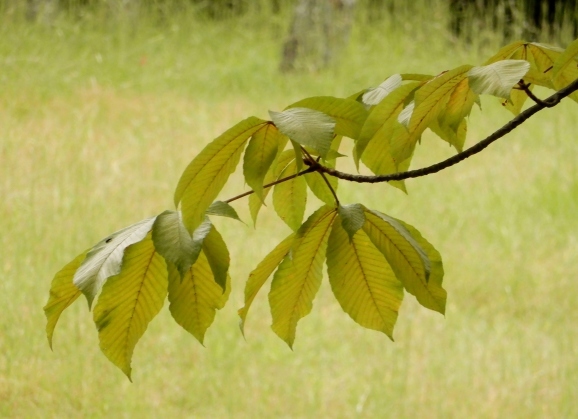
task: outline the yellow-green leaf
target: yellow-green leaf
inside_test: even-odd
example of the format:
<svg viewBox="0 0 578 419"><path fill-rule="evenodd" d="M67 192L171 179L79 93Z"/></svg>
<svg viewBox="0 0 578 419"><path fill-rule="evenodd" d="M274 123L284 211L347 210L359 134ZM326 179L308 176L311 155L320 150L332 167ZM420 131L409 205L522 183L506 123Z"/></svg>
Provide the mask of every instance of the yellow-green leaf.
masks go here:
<svg viewBox="0 0 578 419"><path fill-rule="evenodd" d="M245 286L244 295L244 306L238 312L240 319L240 329L244 335L244 326L248 312L257 294L266 281L289 252L294 241L296 233L292 233L274 248L257 266L250 274Z"/></svg>
<svg viewBox="0 0 578 419"><path fill-rule="evenodd" d="M205 255L202 251L195 264L188 269L182 279L174 266L169 265L169 275L168 296L170 313L177 323L190 333L203 345L205 332L213 322L217 310L223 308L228 298L230 291L230 280L227 281L227 291L223 294L223 289L216 282L210 265Z"/></svg>
<svg viewBox="0 0 578 419"><path fill-rule="evenodd" d="M515 115L518 115L521 111L525 102L528 98L527 93L522 90L516 89L512 89L510 94L510 98L502 101L502 104L504 107ZM533 91L534 85L530 85L529 89Z"/></svg>
<svg viewBox="0 0 578 419"><path fill-rule="evenodd" d="M49 299L43 309L47 320L46 327L47 338L51 349L54 330L62 312L74 302L82 293L73 283L73 278L75 273L85 258L89 250L83 252L57 272L51 283Z"/></svg>
<svg viewBox="0 0 578 419"><path fill-rule="evenodd" d="M342 228L346 231L348 236L351 241L354 236L363 226L365 222L365 218L364 207L360 204L351 204L349 205L339 206L338 209L339 218L342 223Z"/></svg>
<svg viewBox="0 0 578 419"><path fill-rule="evenodd" d="M235 169L248 139L267 122L255 117L250 117L237 124L218 137L209 144L195 157L182 174L175 192L174 202L176 206L180 202L183 215L183 221L189 232L193 232L204 220L206 210L215 199L230 175Z"/></svg>
<svg viewBox="0 0 578 419"><path fill-rule="evenodd" d="M563 53L555 60L552 71L552 81L555 89L559 90L565 87L578 78L578 39L569 45ZM578 101L578 93L574 92L570 96L573 100Z"/></svg>
<svg viewBox="0 0 578 419"><path fill-rule="evenodd" d="M257 132L254 133L246 149L244 157L243 170L246 182L254 191L259 198L263 199L263 186L265 177L271 165L274 161L278 153L282 135L272 122L260 128Z"/></svg>
<svg viewBox="0 0 578 419"><path fill-rule="evenodd" d="M322 112L335 120L335 134L345 136L353 139L357 139L362 126L368 114L364 106L352 99L346 99L326 96L315 97L307 98L297 102L287 107L287 109L296 108L307 108Z"/></svg>
<svg viewBox="0 0 578 419"><path fill-rule="evenodd" d="M227 202L221 201L214 201L206 211L206 215L212 215L225 217L234 219L242 222L238 214L234 208Z"/></svg>
<svg viewBox="0 0 578 419"><path fill-rule="evenodd" d="M278 184L274 187L273 196L273 205L280 218L294 231L298 229L302 222L305 211L307 196L307 184L302 175ZM279 177L284 178L298 173L298 169L294 160L282 172Z"/></svg>
<svg viewBox="0 0 578 419"><path fill-rule="evenodd" d="M444 120L439 119L431 123L429 127L432 131L442 139L447 142L451 145L455 147L458 152L463 151L463 147L465 143L467 131L467 122L465 118L463 118L459 126L455 129L446 124Z"/></svg>
<svg viewBox="0 0 578 419"><path fill-rule="evenodd" d="M222 292L226 292L226 284L230 261L230 256L226 244L214 225L213 225L210 231L204 239L203 242L203 251L212 270L215 282L220 286Z"/></svg>
<svg viewBox="0 0 578 419"><path fill-rule="evenodd" d="M348 236L338 218L333 224L327 248L327 266L330 283L334 294L344 311L355 321L364 327L383 332L393 340L393 331L403 297L403 285L397 278L383 255L375 246L363 230L356 232L352 239L348 241Z"/></svg>
<svg viewBox="0 0 578 419"><path fill-rule="evenodd" d="M122 268L119 274L109 278L103 288L94 310L94 320L99 333L100 347L104 354L131 379L131 359L136 344L145 331L149 323L160 311L167 293L168 281L167 268L163 257L155 251L150 232L145 239L128 247L124 254Z"/></svg>
<svg viewBox="0 0 578 419"><path fill-rule="evenodd" d="M479 95L472 91L469 85L469 79L465 79L458 83L452 93L451 93L446 106L438 118L440 125L447 125L456 132L458 128L464 121L464 118L469 116L473 106L479 99Z"/></svg>
<svg viewBox="0 0 578 419"><path fill-rule="evenodd" d="M327 241L332 224L336 216L336 210L328 206L324 206L311 215L298 231L296 239L289 254L285 258L275 273L269 295L269 300L273 321L272 330L291 347L293 346L298 321L312 310L312 302L321 284L323 263L326 253Z"/></svg>
<svg viewBox="0 0 578 419"><path fill-rule="evenodd" d="M530 68L530 63L525 60L503 60L484 66L471 68L468 73L468 80L471 90L477 94L488 94L507 99L510 97L510 93L512 89L526 74Z"/></svg>

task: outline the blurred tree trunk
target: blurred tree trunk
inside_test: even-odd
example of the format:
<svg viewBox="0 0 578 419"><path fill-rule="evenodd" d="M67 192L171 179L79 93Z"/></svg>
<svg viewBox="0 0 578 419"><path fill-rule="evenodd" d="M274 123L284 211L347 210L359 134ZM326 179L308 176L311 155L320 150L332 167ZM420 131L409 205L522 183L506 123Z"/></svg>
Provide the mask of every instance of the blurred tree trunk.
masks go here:
<svg viewBox="0 0 578 419"><path fill-rule="evenodd" d="M58 0L27 0L26 5L26 18L30 21L36 21L48 24L52 23L58 11Z"/></svg>
<svg viewBox="0 0 578 419"><path fill-rule="evenodd" d="M283 46L280 70L285 72L308 69L315 70L326 67L331 63L342 48L347 44L353 20L353 12L356 0L298 0L288 36Z"/></svg>

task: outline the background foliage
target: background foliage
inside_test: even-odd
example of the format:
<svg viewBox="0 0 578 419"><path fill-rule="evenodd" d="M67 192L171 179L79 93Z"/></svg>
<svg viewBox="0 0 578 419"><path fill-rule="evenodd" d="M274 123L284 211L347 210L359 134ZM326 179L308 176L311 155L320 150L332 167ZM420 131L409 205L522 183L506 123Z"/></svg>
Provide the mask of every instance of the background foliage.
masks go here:
<svg viewBox="0 0 578 419"><path fill-rule="evenodd" d="M545 113L477 157L443 173L408 183L409 197L386 185L345 187L339 192L344 202L361 202L415 224L444 255L449 301L445 320L407 299L396 328L396 344L352 323L335 301L325 281L311 315L302 321L294 353L269 330L270 318L264 293L258 297L243 341L236 326L236 308L242 306L242 286L234 287L229 302L205 337L205 349L172 322L166 306L140 342L133 362L137 365L132 386L100 353L93 325L84 304L77 304L62 315L52 354L45 342L43 306L50 277L74 254L117 229L170 207L173 188L187 162L210 140L250 113L265 118L265 106L274 110L305 96L329 94L341 96L378 82L391 73L419 68L426 73L484 59L494 43L461 50L444 36L444 7L433 7L440 19L384 20L374 26L355 26L351 44L340 64L322 73L285 76L278 75L279 37L284 35L287 16L249 15L219 24L177 15L160 25L151 17L136 25L106 27L101 20L60 20L51 27L27 25L3 14L0 26L0 190L4 203L0 206L2 291L0 301L4 309L0 322L0 414L7 417L40 416L167 415L263 417L280 416L376 417L388 411L392 416L567 417L576 415L578 366L577 315L575 310L578 185L574 175L576 105L569 102ZM231 270L244 279L257 261L287 234L269 208L260 214L260 228L271 230L267 235L226 223L217 226L227 241L252 243L237 250ZM482 138L510 117L491 100L484 101L484 113L475 112L470 124L471 141ZM453 154L450 149L432 140L427 153L417 153L415 164L420 166ZM223 194L230 197L243 186L241 177ZM239 206L242 218L249 220L244 204Z"/></svg>

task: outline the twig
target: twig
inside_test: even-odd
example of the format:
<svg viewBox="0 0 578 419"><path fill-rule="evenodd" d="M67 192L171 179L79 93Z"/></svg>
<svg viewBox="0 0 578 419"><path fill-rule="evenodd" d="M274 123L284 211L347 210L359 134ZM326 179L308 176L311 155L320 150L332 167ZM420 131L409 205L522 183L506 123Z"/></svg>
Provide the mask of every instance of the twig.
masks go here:
<svg viewBox="0 0 578 419"><path fill-rule="evenodd" d="M314 164L319 164L320 159L320 155L317 159L314 159L308 151L302 146L301 147L301 148L306 157L306 159L304 159L304 163L312 168ZM335 201L337 208L340 204L340 202L336 194L336 192L331 185L323 172L318 171L317 173L321 176L331 192L335 200ZM312 164L309 164L305 163L307 161L311 163Z"/></svg>
<svg viewBox="0 0 578 419"><path fill-rule="evenodd" d="M544 105L546 107L551 107L556 105L549 104L545 102L541 99L534 95L532 91L529 89L530 85L531 84L527 84L522 80L521 79L519 83L518 81L519 90L521 90L525 92L529 98L533 100L535 103Z"/></svg>

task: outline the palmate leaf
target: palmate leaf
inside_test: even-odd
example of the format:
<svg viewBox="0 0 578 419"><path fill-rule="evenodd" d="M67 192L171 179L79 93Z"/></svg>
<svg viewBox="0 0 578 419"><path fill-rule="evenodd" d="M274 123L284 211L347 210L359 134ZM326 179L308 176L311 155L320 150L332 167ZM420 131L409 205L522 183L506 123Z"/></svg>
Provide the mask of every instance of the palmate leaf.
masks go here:
<svg viewBox="0 0 578 419"><path fill-rule="evenodd" d="M88 253L86 257L76 272L73 279L74 285L80 289L87 299L90 308L94 299L100 292L106 279L120 272L124 252L127 247L142 240L152 228L155 218L153 217L139 222L116 232L96 244Z"/></svg>
<svg viewBox="0 0 578 419"><path fill-rule="evenodd" d="M180 212L167 210L159 215L156 219L152 228L152 238L157 252L162 255L167 262L175 265L182 277L196 261L202 249L204 239L209 233L212 227L211 222L207 219L199 226L191 236L182 221Z"/></svg>
<svg viewBox="0 0 578 419"><path fill-rule="evenodd" d="M274 124L269 123L265 125L256 132L250 140L244 155L243 171L246 183L254 190L256 195L263 200L263 186L265 177L271 165L274 161L278 154L278 149L281 144L281 139L282 135Z"/></svg>
<svg viewBox="0 0 578 419"><path fill-rule="evenodd" d="M269 111L270 117L279 131L288 137L293 141L303 146L311 147L315 150L324 158L329 150L335 134L336 120L325 113L311 109L305 108L291 108L281 112L277 112Z"/></svg>
<svg viewBox="0 0 578 419"><path fill-rule="evenodd" d="M257 266L250 274L245 286L244 295L244 306L238 312L240 319L239 327L244 335L244 326L248 312L257 294L269 277L289 252L294 241L295 237L295 232L286 238L273 249Z"/></svg>
<svg viewBox="0 0 578 419"><path fill-rule="evenodd" d="M383 254L395 273L396 277L401 281L407 291L416 297L419 303L425 307L439 312L443 314L445 310L445 290L442 296L438 289L429 283L431 274L432 264L427 253L409 231L405 225L394 219L376 211L366 210L366 220L363 229L377 248Z"/></svg>
<svg viewBox="0 0 578 419"><path fill-rule="evenodd" d="M555 60L552 71L552 82L555 89L560 90L578 78L578 39L569 45L563 53ZM573 100L578 101L578 93L574 92L570 96Z"/></svg>
<svg viewBox="0 0 578 419"><path fill-rule="evenodd" d="M212 225L211 229L204 239L202 245L203 251L208 261L210 267L212 271L215 282L221 287L223 293L226 291L228 271L230 264L230 256L226 245L220 233L219 233L214 225Z"/></svg>
<svg viewBox="0 0 578 419"><path fill-rule="evenodd" d="M301 175L288 181L275 185L273 193L273 205L280 218L294 231L298 229L302 222L305 211L307 196L307 184ZM284 178L298 173L296 161L292 161L281 173L279 177Z"/></svg>
<svg viewBox="0 0 578 419"><path fill-rule="evenodd" d="M274 276L269 295L269 301L273 320L272 327L275 333L291 347L293 346L298 321L309 313L312 307L312 302L321 284L323 259L325 259L327 242L331 226L335 219L337 214L336 210L328 206L323 206L311 215L299 229L290 253L284 258Z"/></svg>
<svg viewBox="0 0 578 419"><path fill-rule="evenodd" d="M169 311L176 322L203 344L205 333L213 322L217 310L223 308L230 294L230 280L227 276L227 286L224 294L221 286L216 283L211 266L204 252L201 252L195 264L188 269L182 279L177 269L169 264L169 282L168 289Z"/></svg>
<svg viewBox="0 0 578 419"><path fill-rule="evenodd" d="M160 311L167 293L168 281L168 275L165 260L155 249L150 232L145 239L126 248L120 273L109 278L104 285L94 310L94 320L98 330L101 349L105 355L131 379L131 359L136 344L145 331L149 323Z"/></svg>
<svg viewBox="0 0 578 419"><path fill-rule="evenodd" d="M477 94L488 94L507 99L509 98L512 87L516 85L526 74L530 68L530 62L523 60L503 60L481 67L473 67L468 73L468 80L471 90Z"/></svg>
<svg viewBox="0 0 578 419"><path fill-rule="evenodd" d="M383 332L393 340L393 329L397 319L398 313L403 297L403 285L397 278L383 255L375 246L363 230L359 230L354 234L352 239L348 239L348 235L338 217L332 227L327 249L327 266L330 283L334 294L344 311L355 321L362 326Z"/></svg>
<svg viewBox="0 0 578 419"><path fill-rule="evenodd" d="M334 134L348 137L353 139L357 139L368 113L364 106L355 100L339 98L328 96L315 97L307 98L290 105L285 109L304 108L315 110L327 115L335 120L335 125ZM302 144L299 140L294 139Z"/></svg>
<svg viewBox="0 0 578 419"><path fill-rule="evenodd" d="M52 350L52 341L54 330L61 314L68 307L83 293L73 284L73 278L75 273L88 253L88 250L79 255L57 272L51 283L49 299L43 309L47 320L46 329L47 339Z"/></svg>
<svg viewBox="0 0 578 419"><path fill-rule="evenodd" d="M193 232L204 220L205 212L217 196L229 177L234 171L239 161L247 140L267 122L255 117L250 117L237 124L218 137L209 144L195 157L182 174L175 192L174 201L177 206L180 202L183 215L183 221L189 232Z"/></svg>

